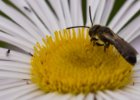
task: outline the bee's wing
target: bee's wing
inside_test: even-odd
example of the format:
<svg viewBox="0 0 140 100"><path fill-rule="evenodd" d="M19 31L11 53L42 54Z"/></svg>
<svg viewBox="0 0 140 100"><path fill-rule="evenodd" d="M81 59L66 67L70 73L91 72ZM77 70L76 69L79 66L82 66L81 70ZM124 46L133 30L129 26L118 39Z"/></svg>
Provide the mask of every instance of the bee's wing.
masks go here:
<svg viewBox="0 0 140 100"><path fill-rule="evenodd" d="M106 34L104 34L105 38L113 45L115 46L115 47L118 51L129 63L134 64L136 63L136 59L137 51L128 43L116 34L110 34L112 35Z"/></svg>
<svg viewBox="0 0 140 100"><path fill-rule="evenodd" d="M114 40L114 46L119 49L120 49L121 52L132 54L136 54L134 55L138 54L136 50L128 43L123 39L116 34L113 34L115 39L114 38L115 42Z"/></svg>

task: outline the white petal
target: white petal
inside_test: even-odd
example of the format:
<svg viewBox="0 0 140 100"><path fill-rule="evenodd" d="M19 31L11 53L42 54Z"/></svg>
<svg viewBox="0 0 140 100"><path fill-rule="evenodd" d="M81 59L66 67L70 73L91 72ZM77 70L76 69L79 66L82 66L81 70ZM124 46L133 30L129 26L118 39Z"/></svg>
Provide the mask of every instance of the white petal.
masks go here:
<svg viewBox="0 0 140 100"><path fill-rule="evenodd" d="M108 94L107 96L104 92L100 91L96 93L101 96L104 100L112 100L112 99Z"/></svg>
<svg viewBox="0 0 140 100"><path fill-rule="evenodd" d="M33 45L32 45L25 41L23 41L20 39L18 39L14 37L9 35L2 32L0 32L0 40L13 45L27 52L31 52L32 54L33 50Z"/></svg>
<svg viewBox="0 0 140 100"><path fill-rule="evenodd" d="M6 95L10 93L15 93L13 94L17 93L21 93L19 92L26 90L30 90L34 88L35 90L36 88L36 86L32 84L30 85L26 84L18 87L10 88L9 90L9 88L6 90L4 90L0 91L0 97Z"/></svg>
<svg viewBox="0 0 140 100"><path fill-rule="evenodd" d="M27 17L28 15L28 17L32 22L33 20L33 24L34 22L36 26L40 29L41 33L40 33L44 38L45 35L49 35L49 32L43 24L38 18L32 10L25 1L26 0L19 0L21 1L17 0L9 0L14 4L15 4L17 8L19 8ZM41 2L44 0L39 1ZM47 10L46 8L45 10Z"/></svg>
<svg viewBox="0 0 140 100"><path fill-rule="evenodd" d="M32 100L39 96L44 94L45 93L39 90L37 90L32 92L31 92L25 95L18 98L16 99L21 100Z"/></svg>
<svg viewBox="0 0 140 100"><path fill-rule="evenodd" d="M139 63L140 65L140 55L137 55L137 60Z"/></svg>
<svg viewBox="0 0 140 100"><path fill-rule="evenodd" d="M140 86L127 86L127 88L133 89L137 91L140 91Z"/></svg>
<svg viewBox="0 0 140 100"><path fill-rule="evenodd" d="M30 70L28 69L21 68L17 68L12 66L6 66L0 65L0 70L9 71L18 72L28 74L30 74Z"/></svg>
<svg viewBox="0 0 140 100"><path fill-rule="evenodd" d="M73 25L72 21L69 7L68 0L60 0L64 11L64 13L66 24L67 27L73 26Z"/></svg>
<svg viewBox="0 0 140 100"><path fill-rule="evenodd" d="M133 70L137 72L139 72L140 70L139 65L138 67L134 67Z"/></svg>
<svg viewBox="0 0 140 100"><path fill-rule="evenodd" d="M49 0L49 1L51 4L54 10L57 15L59 20L61 30L62 29L66 27L66 25L65 20L62 8L60 0ZM57 6L56 7L56 5L57 5Z"/></svg>
<svg viewBox="0 0 140 100"><path fill-rule="evenodd" d="M123 90L121 90L117 91L117 92L128 97L132 100L133 99L134 100L138 100L140 97L139 95L133 94Z"/></svg>
<svg viewBox="0 0 140 100"><path fill-rule="evenodd" d="M41 1L36 0L36 1L41 9L45 16L50 22L51 23L47 26L52 26L52 27L54 30L55 31L59 29L60 28L58 24L58 20L54 14L48 6L48 4L47 6L45 0L41 0ZM44 21L44 20L43 19L43 21Z"/></svg>
<svg viewBox="0 0 140 100"><path fill-rule="evenodd" d="M108 26L112 29L114 28L117 23L121 18L126 11L134 1L135 0L126 0L126 2L125 3L117 13L109 24Z"/></svg>
<svg viewBox="0 0 140 100"><path fill-rule="evenodd" d="M29 74L25 74L17 72L5 71L0 71L0 77L8 78L19 79L30 79L31 78Z"/></svg>
<svg viewBox="0 0 140 100"><path fill-rule="evenodd" d="M135 77L133 78L134 84L135 85L136 84L140 84L140 77Z"/></svg>
<svg viewBox="0 0 140 100"><path fill-rule="evenodd" d="M99 5L99 1L101 0L88 0L87 3L87 20L86 25L91 26L91 23L89 15L89 6L91 6L91 10L92 16L90 16L94 19L95 18L95 14L98 6Z"/></svg>
<svg viewBox="0 0 140 100"><path fill-rule="evenodd" d="M8 98L14 100L16 100L14 99L18 100L18 98L22 97L24 95L28 95L28 93L30 93L34 91L38 90L36 86L32 85L30 85L27 90L27 88L26 88L19 91L13 92L15 93L11 95L13 96Z"/></svg>
<svg viewBox="0 0 140 100"><path fill-rule="evenodd" d="M69 100L84 100L85 97L84 94L80 94L76 96L73 95Z"/></svg>
<svg viewBox="0 0 140 100"><path fill-rule="evenodd" d="M7 56L7 51L9 50L2 48L0 48L0 53L1 51L0 55L0 59L5 60L18 61L19 62L28 63L29 65L30 62L31 56L21 53L11 50L10 51L10 52Z"/></svg>
<svg viewBox="0 0 140 100"><path fill-rule="evenodd" d="M121 18L113 29L116 34L129 20L140 10L140 1L135 2L126 12L125 12L123 17L121 17Z"/></svg>
<svg viewBox="0 0 140 100"><path fill-rule="evenodd" d="M140 95L140 87L136 86L127 86L125 90L128 92L138 95Z"/></svg>
<svg viewBox="0 0 140 100"><path fill-rule="evenodd" d="M131 44L137 51L139 55L140 53L140 48L139 44L140 40L140 36L139 36L135 38L131 43ZM140 57L137 57L138 60L136 61L140 61ZM136 33L134 34L138 34L140 33ZM139 29L138 31L140 31Z"/></svg>
<svg viewBox="0 0 140 100"><path fill-rule="evenodd" d="M20 80L22 81L17 81L12 83L1 85L0 86L0 90L4 90L5 89L17 87L22 86L28 83L25 82L27 81L24 81Z"/></svg>
<svg viewBox="0 0 140 100"><path fill-rule="evenodd" d="M112 10L115 0L106 0L106 2L102 16L100 23L102 25L106 25L110 14Z"/></svg>
<svg viewBox="0 0 140 100"><path fill-rule="evenodd" d="M134 42L132 41L138 38L139 38L140 34L140 27L137 31L136 29L134 30L133 31L133 35L130 35L132 36L128 38L127 41L130 42Z"/></svg>
<svg viewBox="0 0 140 100"><path fill-rule="evenodd" d="M28 42L32 43L33 46L36 42L35 39L28 34L27 33L27 32L16 24L9 20L1 16L0 17L0 29L5 32L11 35L12 36L17 37L15 38L19 37L19 38L24 40L25 41L30 41Z"/></svg>
<svg viewBox="0 0 140 100"><path fill-rule="evenodd" d="M89 93L85 98L85 100L94 100L94 94L93 93Z"/></svg>
<svg viewBox="0 0 140 100"><path fill-rule="evenodd" d="M82 21L83 19L81 9L81 0L70 0L70 9L72 21L74 26L83 25L83 22L78 21L80 20Z"/></svg>
<svg viewBox="0 0 140 100"><path fill-rule="evenodd" d="M46 26L47 26L49 31L52 33L56 30L54 29L55 27L54 28L51 22L51 20L47 20L48 18L48 17L44 15L44 13L38 4L38 2L34 0L27 0L27 1L31 6L35 12L43 22L45 25ZM51 18L50 17L50 19L51 19Z"/></svg>
<svg viewBox="0 0 140 100"><path fill-rule="evenodd" d="M35 98L33 99L35 100L50 100L55 97L56 94L57 96L57 93L47 93L49 94L45 94L37 97Z"/></svg>
<svg viewBox="0 0 140 100"><path fill-rule="evenodd" d="M21 82L19 81L23 81L19 79L15 79L0 77L5 79L1 79L0 82L0 86L5 85L16 83Z"/></svg>
<svg viewBox="0 0 140 100"><path fill-rule="evenodd" d="M111 92L113 91L106 90L105 93L113 98L113 100L115 99L120 100L130 100L129 97L123 95L116 92Z"/></svg>
<svg viewBox="0 0 140 100"><path fill-rule="evenodd" d="M26 63L19 62L7 61L0 61L0 66L7 66L11 67L9 66L13 67L25 69L28 69L29 70L31 65Z"/></svg>
<svg viewBox="0 0 140 100"><path fill-rule="evenodd" d="M52 100L70 100L71 95L69 94L57 94L52 98L50 99Z"/></svg>
<svg viewBox="0 0 140 100"><path fill-rule="evenodd" d="M139 28L140 30L140 24L139 26L140 18L140 17L135 18L130 24L129 24L119 32L119 36L124 37L122 38L128 41L129 38L133 37L133 35L137 34L137 37L140 33L135 33ZM138 27L135 26L136 24L137 26Z"/></svg>
<svg viewBox="0 0 140 100"><path fill-rule="evenodd" d="M42 39L40 35L39 36L40 31L39 33L38 31L34 25L26 18L21 14L15 10L11 7L6 5L6 4L1 1L0 2L0 6L1 4L0 9L2 11L15 21L17 23L21 26L29 33L30 33L30 35L34 37L38 42L41 42L41 38Z"/></svg>
<svg viewBox="0 0 140 100"><path fill-rule="evenodd" d="M140 71L136 72L133 74L133 77L140 77Z"/></svg>
<svg viewBox="0 0 140 100"><path fill-rule="evenodd" d="M95 17L94 24L101 24L101 25L103 24L99 22L101 22L101 18L103 13L106 1L107 0L98 0L100 1L98 7Z"/></svg>
<svg viewBox="0 0 140 100"><path fill-rule="evenodd" d="M78 20L77 25L83 25L83 19L82 6L82 0L76 0L79 1L78 4L78 10L77 17L78 15L77 22Z"/></svg>
<svg viewBox="0 0 140 100"><path fill-rule="evenodd" d="M99 100L105 100L102 98L103 97L98 94L96 94L94 98L96 100L96 99Z"/></svg>

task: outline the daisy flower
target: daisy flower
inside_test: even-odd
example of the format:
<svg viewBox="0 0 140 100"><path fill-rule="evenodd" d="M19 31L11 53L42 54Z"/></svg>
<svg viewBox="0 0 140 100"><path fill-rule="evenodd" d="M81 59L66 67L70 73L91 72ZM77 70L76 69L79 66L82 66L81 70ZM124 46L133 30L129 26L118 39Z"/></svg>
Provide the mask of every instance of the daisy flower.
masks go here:
<svg viewBox="0 0 140 100"><path fill-rule="evenodd" d="M110 17L112 11L114 10L118 0L84 0L84 4L82 0L10 0L6 3L5 0L0 0L0 10L3 14L0 17L0 40L10 45L6 48L0 48L0 99L5 100L139 100L140 96L140 57L138 53L137 57L137 61L135 65L131 65L117 50L114 45L109 46L105 52L104 47L95 45L90 41L90 37L88 33L89 29L85 28L75 28L67 29L68 27L85 25L91 27L91 22L89 16L89 5L91 8L91 14L94 25L100 25L109 27L113 32L117 34L129 43L139 52L138 42L140 31L140 18L139 14L140 8L140 0L124 0L122 5L113 18ZM85 5L85 7L81 6Z"/></svg>

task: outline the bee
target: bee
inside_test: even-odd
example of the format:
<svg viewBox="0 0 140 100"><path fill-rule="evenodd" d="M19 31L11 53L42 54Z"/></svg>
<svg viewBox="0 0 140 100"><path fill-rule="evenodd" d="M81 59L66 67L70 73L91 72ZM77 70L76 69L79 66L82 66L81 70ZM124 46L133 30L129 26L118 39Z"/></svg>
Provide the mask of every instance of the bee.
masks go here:
<svg viewBox="0 0 140 100"><path fill-rule="evenodd" d="M134 65L137 61L136 57L137 53L137 51L128 43L123 39L113 32L110 28L103 26L97 25L92 26L89 30L89 34L91 38L91 42L92 40L96 45L103 46L104 46L104 48L105 52L107 47L108 48L110 44L113 45L114 45L114 46L117 50L130 64ZM104 43L97 42L100 41Z"/></svg>
<svg viewBox="0 0 140 100"><path fill-rule="evenodd" d="M137 57L136 59L137 52L132 46L119 36L112 31L109 27L98 25L93 25L93 24L91 16L91 10L89 6L89 8L90 20L92 24L92 26L91 27L87 26L79 26L69 27L66 29L75 28L82 27L89 28L89 35L91 39L91 43L92 41L95 46L95 44L99 46L104 46L104 50L105 52L107 48L111 45L113 45L122 56L124 59L132 65L136 65L135 64L137 61Z"/></svg>

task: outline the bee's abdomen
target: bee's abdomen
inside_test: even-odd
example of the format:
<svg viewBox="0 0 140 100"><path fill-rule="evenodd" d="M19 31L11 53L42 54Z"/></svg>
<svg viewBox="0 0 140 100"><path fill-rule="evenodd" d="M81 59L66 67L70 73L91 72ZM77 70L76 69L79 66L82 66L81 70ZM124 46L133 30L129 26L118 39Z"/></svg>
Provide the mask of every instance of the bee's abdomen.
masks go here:
<svg viewBox="0 0 140 100"><path fill-rule="evenodd" d="M129 55L131 56L126 56L125 58L130 64L135 65L135 64L137 61L136 55Z"/></svg>

